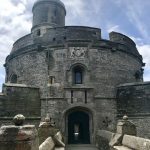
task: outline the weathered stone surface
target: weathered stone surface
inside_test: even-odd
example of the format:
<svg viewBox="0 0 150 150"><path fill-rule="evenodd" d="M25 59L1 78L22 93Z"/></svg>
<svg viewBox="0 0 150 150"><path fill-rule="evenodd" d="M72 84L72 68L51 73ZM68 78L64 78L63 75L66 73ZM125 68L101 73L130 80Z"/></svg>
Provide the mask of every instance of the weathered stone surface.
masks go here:
<svg viewBox="0 0 150 150"><path fill-rule="evenodd" d="M108 131L102 130L98 130L96 138L96 144L99 150L110 150L110 148L109 143L112 138L113 138L114 134L114 133Z"/></svg>
<svg viewBox="0 0 150 150"><path fill-rule="evenodd" d="M117 133L123 135L125 134L130 135L136 135L137 134L136 127L132 122L128 121L128 117L126 115L125 117L124 115L123 120L119 121L117 125Z"/></svg>
<svg viewBox="0 0 150 150"><path fill-rule="evenodd" d="M52 139L59 130L53 126L51 125L50 118L49 120L41 122L38 129L39 141L40 145L41 144L49 137L52 137Z"/></svg>
<svg viewBox="0 0 150 150"><path fill-rule="evenodd" d="M65 150L65 147L55 147L55 150Z"/></svg>
<svg viewBox="0 0 150 150"><path fill-rule="evenodd" d="M113 138L115 134L109 131L103 130L98 130L97 135L98 136L102 137L108 140L109 141Z"/></svg>
<svg viewBox="0 0 150 150"><path fill-rule="evenodd" d="M36 126L30 125L26 125L24 126L4 126L0 128L0 150L38 150L39 148L39 144L37 131L35 127Z"/></svg>
<svg viewBox="0 0 150 150"><path fill-rule="evenodd" d="M52 138L50 137L48 138L40 145L39 150L53 150L55 146L55 144Z"/></svg>
<svg viewBox="0 0 150 150"><path fill-rule="evenodd" d="M116 133L112 139L110 140L109 145L112 147L117 145L121 145L123 136L124 135Z"/></svg>
<svg viewBox="0 0 150 150"><path fill-rule="evenodd" d="M150 128L150 117L149 113L150 107L150 82L140 82L136 83L137 82L133 83L123 84L118 87L117 96L117 108L119 116L121 116L125 114L129 114L127 115L132 118L132 122L134 122L137 127L137 135L146 138L150 138L150 132L146 132L148 131L146 130Z"/></svg>
<svg viewBox="0 0 150 150"><path fill-rule="evenodd" d="M31 122L31 124L32 124L37 121L39 125L39 123L41 112L40 114L41 103L40 99L39 88L35 87L28 86L23 84L17 84L7 83L3 85L3 89L4 95L2 100L0 96L0 125L4 124L5 125L12 120L14 116L18 114L22 114L27 117L25 123Z"/></svg>
<svg viewBox="0 0 150 150"><path fill-rule="evenodd" d="M110 150L132 150L134 149L127 148L129 147L121 146L115 146Z"/></svg>
<svg viewBox="0 0 150 150"><path fill-rule="evenodd" d="M146 139L133 136L125 135L123 138L122 144L127 147L132 148L130 149L141 150L150 150L150 140Z"/></svg>
<svg viewBox="0 0 150 150"><path fill-rule="evenodd" d="M54 137L54 139L56 147L65 147L65 145L63 141L63 137L60 131L56 133Z"/></svg>

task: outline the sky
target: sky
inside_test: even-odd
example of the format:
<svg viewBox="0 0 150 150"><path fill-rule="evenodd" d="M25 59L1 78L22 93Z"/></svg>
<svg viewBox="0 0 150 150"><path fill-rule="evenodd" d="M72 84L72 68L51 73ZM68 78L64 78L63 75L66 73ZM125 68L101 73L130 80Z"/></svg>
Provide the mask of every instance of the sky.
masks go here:
<svg viewBox="0 0 150 150"><path fill-rule="evenodd" d="M119 32L128 36L134 40L140 53L143 57L143 60L146 64L144 72L144 81L150 81L150 8L150 0L62 0L66 7L67 12L66 21L67 26L71 25L88 26L94 27L101 28L102 32L102 39L108 39L110 31L114 31ZM32 25L32 6L36 0L0 0L0 90L1 92L2 85L5 81L5 71L3 65L5 61L6 56L10 53L13 43L18 39L26 34L30 33Z"/></svg>

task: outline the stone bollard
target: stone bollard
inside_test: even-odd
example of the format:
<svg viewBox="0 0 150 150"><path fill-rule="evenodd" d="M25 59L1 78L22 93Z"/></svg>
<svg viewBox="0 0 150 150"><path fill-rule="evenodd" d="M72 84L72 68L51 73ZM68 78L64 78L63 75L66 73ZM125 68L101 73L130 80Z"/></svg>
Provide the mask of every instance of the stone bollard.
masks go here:
<svg viewBox="0 0 150 150"><path fill-rule="evenodd" d="M124 134L129 135L131 135L136 136L137 132L136 127L132 122L128 121L128 117L125 115L123 118L123 120L119 121L117 125L117 133L124 135Z"/></svg>
<svg viewBox="0 0 150 150"><path fill-rule="evenodd" d="M6 126L2 126L0 129L0 150L39 150L38 134L36 129L34 125L23 125L25 118L23 115L18 115L14 117L14 121L15 125Z"/></svg>
<svg viewBox="0 0 150 150"><path fill-rule="evenodd" d="M109 144L112 150L113 148L113 146L117 146L122 145L123 136L126 134L127 135L131 135L136 136L136 127L132 122L128 121L128 117L125 115L123 118L123 120L119 121L117 125L117 131L116 133L111 140Z"/></svg>
<svg viewBox="0 0 150 150"><path fill-rule="evenodd" d="M40 123L38 131L39 139L39 144L41 145L48 137L52 137L53 138L59 130L60 129L56 129L55 126L54 120L53 122L52 119L51 120L47 114L47 118L46 116L45 121Z"/></svg>

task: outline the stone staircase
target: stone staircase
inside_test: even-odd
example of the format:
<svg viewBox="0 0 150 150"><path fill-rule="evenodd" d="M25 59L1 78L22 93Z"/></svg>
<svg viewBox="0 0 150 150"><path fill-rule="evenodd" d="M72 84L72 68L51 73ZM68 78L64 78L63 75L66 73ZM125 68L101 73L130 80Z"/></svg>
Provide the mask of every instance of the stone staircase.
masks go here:
<svg viewBox="0 0 150 150"><path fill-rule="evenodd" d="M95 145L87 144L70 144L72 145L67 145L65 149L66 150L98 150L98 149Z"/></svg>

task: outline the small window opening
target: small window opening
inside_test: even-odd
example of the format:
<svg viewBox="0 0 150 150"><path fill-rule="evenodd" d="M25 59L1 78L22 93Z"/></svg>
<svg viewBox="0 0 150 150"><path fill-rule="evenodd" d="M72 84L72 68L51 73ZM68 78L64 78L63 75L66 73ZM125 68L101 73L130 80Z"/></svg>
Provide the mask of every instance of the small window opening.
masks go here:
<svg viewBox="0 0 150 150"><path fill-rule="evenodd" d="M55 16L57 16L57 10L55 10L54 13Z"/></svg>
<svg viewBox="0 0 150 150"><path fill-rule="evenodd" d="M56 38L53 38L53 41L56 41Z"/></svg>
<svg viewBox="0 0 150 150"><path fill-rule="evenodd" d="M37 36L40 36L41 34L40 28L38 31L37 29Z"/></svg>
<svg viewBox="0 0 150 150"><path fill-rule="evenodd" d="M17 75L15 74L14 73L11 77L10 82L13 83L17 83Z"/></svg>
<svg viewBox="0 0 150 150"><path fill-rule="evenodd" d="M54 84L55 82L55 77L54 76L50 76L49 79L49 84Z"/></svg>
<svg viewBox="0 0 150 150"><path fill-rule="evenodd" d="M68 39L66 38L68 37L64 37L64 40Z"/></svg>

